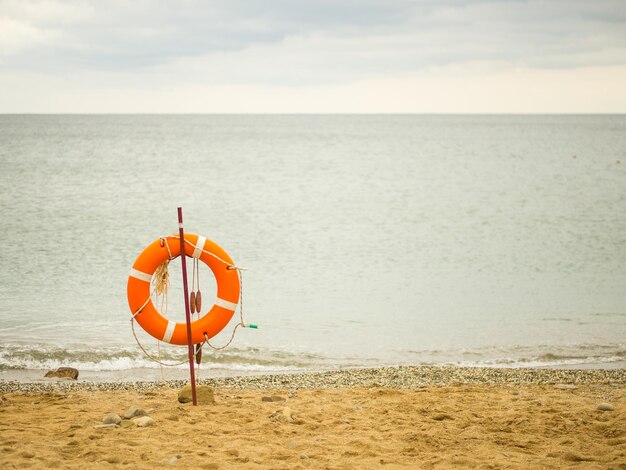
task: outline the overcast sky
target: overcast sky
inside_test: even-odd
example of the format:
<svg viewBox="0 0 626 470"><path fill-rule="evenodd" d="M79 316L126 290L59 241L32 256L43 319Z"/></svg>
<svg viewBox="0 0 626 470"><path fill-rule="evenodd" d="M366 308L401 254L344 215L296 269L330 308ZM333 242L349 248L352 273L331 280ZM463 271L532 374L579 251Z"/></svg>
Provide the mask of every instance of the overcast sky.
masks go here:
<svg viewBox="0 0 626 470"><path fill-rule="evenodd" d="M136 112L244 113L249 112L340 112L465 113L626 112L626 0L479 1L463 0L284 0L56 1L0 0L0 113L31 112L87 113Z"/></svg>

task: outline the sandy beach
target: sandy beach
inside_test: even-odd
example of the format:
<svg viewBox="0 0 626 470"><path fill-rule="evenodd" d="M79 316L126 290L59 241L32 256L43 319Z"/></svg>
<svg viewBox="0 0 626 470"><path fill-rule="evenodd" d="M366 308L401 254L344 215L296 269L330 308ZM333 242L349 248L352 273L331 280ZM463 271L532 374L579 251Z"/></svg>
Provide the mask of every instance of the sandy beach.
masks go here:
<svg viewBox="0 0 626 470"><path fill-rule="evenodd" d="M626 370L465 369L441 367L403 367L275 376L231 378L202 381L214 388L215 404L196 406L178 403L178 391L184 382L82 383L60 381L34 384L0 381L0 468L147 468L177 466L183 468L524 468L626 468ZM122 419L118 426L99 427L107 414L115 413L122 417L132 405L145 411L154 423L143 428L134 419Z"/></svg>

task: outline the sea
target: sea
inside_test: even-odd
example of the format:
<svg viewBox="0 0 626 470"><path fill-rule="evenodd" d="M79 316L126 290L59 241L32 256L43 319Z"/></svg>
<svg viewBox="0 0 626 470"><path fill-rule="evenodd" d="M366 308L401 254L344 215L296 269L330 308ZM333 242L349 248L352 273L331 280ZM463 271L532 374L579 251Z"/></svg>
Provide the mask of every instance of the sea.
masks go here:
<svg viewBox="0 0 626 470"><path fill-rule="evenodd" d="M177 208L182 206L186 232L202 234L225 249L242 270L242 303L227 327L211 341L216 348L227 344L240 317L259 328L238 328L231 344L223 350L204 349L200 378L360 367L435 365L507 367L626 368L626 115L0 115L0 380L41 380L45 371L62 366L76 367L86 380L155 380L188 377L187 348L156 341L138 326L134 336L125 292L129 271L140 252L152 241L178 231ZM181 264L179 258L170 263L170 286L165 314L176 322L185 319ZM215 297L215 279L202 262L197 273L206 314ZM140 345L167 366L158 364L144 354Z"/></svg>

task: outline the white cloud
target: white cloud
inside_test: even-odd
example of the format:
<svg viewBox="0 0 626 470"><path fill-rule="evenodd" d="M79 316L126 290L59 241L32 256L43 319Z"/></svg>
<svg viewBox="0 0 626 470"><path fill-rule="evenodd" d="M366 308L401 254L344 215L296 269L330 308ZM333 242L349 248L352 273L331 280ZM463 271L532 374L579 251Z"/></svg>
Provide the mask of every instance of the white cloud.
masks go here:
<svg viewBox="0 0 626 470"><path fill-rule="evenodd" d="M0 0L0 108L0 112L37 111L240 112L322 111L447 112L459 111L516 112L575 110L583 112L624 111L624 87L614 86L622 79L626 56L626 4L622 1L426 1L358 0L338 2L330 0L256 2L251 0L213 1L38 1ZM587 91L588 84L602 84L600 89ZM498 93L484 93L484 83ZM473 96L458 95L460 89Z"/></svg>
<svg viewBox="0 0 626 470"><path fill-rule="evenodd" d="M563 56L574 65L589 65L575 63L576 54L603 49L614 49L626 42L626 3L611 1L463 1L415 2L381 0L339 2L328 0L258 2L239 0L226 2L193 0L161 2L138 0L132 2L112 1L47 1L41 2L4 0L0 5L0 17L18 22L47 35L47 40L38 51L33 50L11 62L14 68L28 68L43 71L61 61L70 67L106 70L133 70L216 53L234 52L261 45L275 45L294 37L335 38L336 46L362 62L361 53L395 53L396 59L392 64L401 70L408 65L442 65L464 61L510 59L534 65L553 64ZM359 52L353 45L359 42L363 44ZM353 63L349 60L344 60L346 68Z"/></svg>

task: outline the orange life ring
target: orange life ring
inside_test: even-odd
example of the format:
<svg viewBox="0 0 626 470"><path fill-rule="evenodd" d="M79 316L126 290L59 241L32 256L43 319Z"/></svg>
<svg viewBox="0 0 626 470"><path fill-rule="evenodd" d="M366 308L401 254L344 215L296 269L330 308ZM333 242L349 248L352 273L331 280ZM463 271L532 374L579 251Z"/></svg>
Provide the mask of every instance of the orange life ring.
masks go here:
<svg viewBox="0 0 626 470"><path fill-rule="evenodd" d="M137 258L129 274L127 286L127 296L130 309L139 325L148 333L159 340L172 344L187 345L187 335L186 324L170 321L161 315L150 300L152 277L158 266L169 259L180 255L180 237L170 236L155 241L146 247ZM198 234L185 234L185 254L203 261L211 270L215 276L217 287L217 297L215 303L209 311L191 324L191 340L194 345L205 341L205 335L211 338L220 332L228 323L236 310L240 295L240 283L238 274L233 261L223 249L213 242Z"/></svg>

